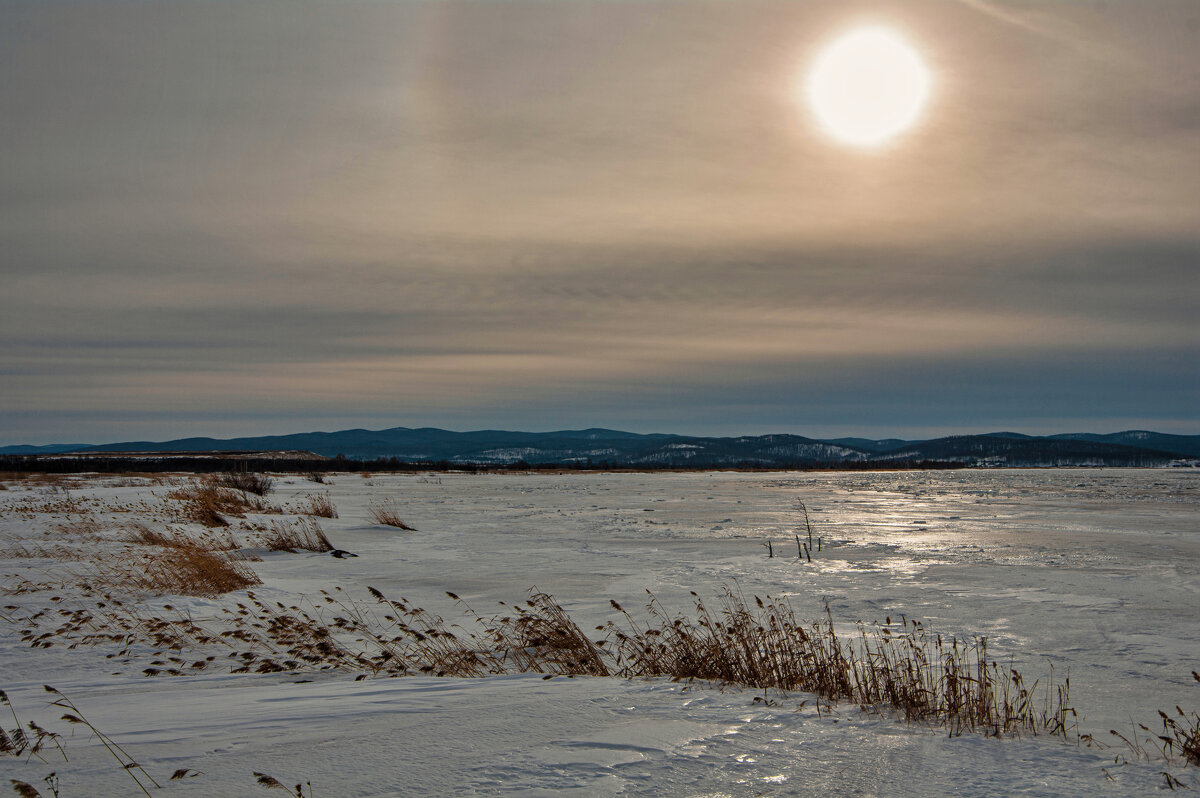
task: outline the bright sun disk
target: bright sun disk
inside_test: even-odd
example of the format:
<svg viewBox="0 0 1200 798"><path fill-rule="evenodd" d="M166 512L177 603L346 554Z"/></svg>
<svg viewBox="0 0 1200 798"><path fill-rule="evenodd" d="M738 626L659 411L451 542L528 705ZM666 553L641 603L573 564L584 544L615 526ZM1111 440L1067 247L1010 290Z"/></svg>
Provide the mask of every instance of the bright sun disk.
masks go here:
<svg viewBox="0 0 1200 798"><path fill-rule="evenodd" d="M826 47L817 58L808 75L806 90L810 105L823 129L839 142L862 147L873 147L884 143L910 127L916 122L929 94L931 81L929 73L916 51L901 37L886 28L864 28L847 33Z"/></svg>

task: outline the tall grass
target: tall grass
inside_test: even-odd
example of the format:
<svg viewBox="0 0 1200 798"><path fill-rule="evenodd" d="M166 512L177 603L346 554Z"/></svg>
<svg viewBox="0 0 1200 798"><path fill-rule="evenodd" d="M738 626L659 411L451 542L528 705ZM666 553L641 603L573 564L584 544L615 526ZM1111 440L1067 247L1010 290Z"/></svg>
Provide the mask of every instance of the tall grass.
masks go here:
<svg viewBox="0 0 1200 798"><path fill-rule="evenodd" d="M223 487L264 497L273 489L274 479L266 475L249 472L230 472L217 475L213 478L213 483L218 487Z"/></svg>
<svg viewBox="0 0 1200 798"><path fill-rule="evenodd" d="M142 794L150 796L150 789L161 789L162 785L112 737L95 726L69 697L53 686L43 685L44 691L56 697L48 705L67 711L60 717L61 721L86 728L108 753L120 769L127 774ZM46 730L33 721L28 722L28 728L36 735L33 744L22 728L16 713L4 691L0 689L0 704L7 706L18 726L11 736L0 727L0 754L38 758L41 762L47 762L40 754L47 740L54 744L65 763L69 761L60 734ZM16 779L9 779L13 791L22 798L41 798L38 789L27 783ZM183 780L202 775L199 771L187 767L175 769L169 781ZM52 772L42 779L55 798L60 795L58 773Z"/></svg>
<svg viewBox="0 0 1200 798"><path fill-rule="evenodd" d="M256 494L245 492L220 484L221 479L200 481L177 489L168 494L169 498L182 501L184 506L183 518L211 528L229 526L229 518L243 518L246 512L267 513L281 513L280 508L261 499Z"/></svg>
<svg viewBox="0 0 1200 798"><path fill-rule="evenodd" d="M57 589L66 589L70 585L88 594L114 592L137 592L190 595L211 597L261 583L244 556L237 552L237 544L226 530L206 530L193 534L177 529L158 529L139 522L125 524L124 542L134 544L112 549L100 549L78 546L31 544L0 549L0 557L45 559L69 564L46 573L60 583ZM49 584L37 584L24 580L20 585L0 585L0 593L13 595L49 589Z"/></svg>
<svg viewBox="0 0 1200 798"><path fill-rule="evenodd" d="M65 760L66 756L61 743L61 735L47 730L32 720L23 724L4 690L0 690L0 705L7 707L14 723L7 731L0 721L0 755L29 759L36 758L43 762L47 761L41 755L47 744L54 745Z"/></svg>
<svg viewBox="0 0 1200 798"><path fill-rule="evenodd" d="M237 544L226 530L207 530L198 534L192 534L178 530L158 530L144 523L135 521L125 525L129 531L126 540L137 544L167 548L183 548L198 547L215 551L230 551L238 548Z"/></svg>
<svg viewBox="0 0 1200 798"><path fill-rule="evenodd" d="M311 783L307 781L303 784L298 783L290 788L278 780L271 776L254 770L253 774L256 784L269 789L278 789L289 793L295 798L310 798L314 795ZM307 793L304 787L307 786Z"/></svg>
<svg viewBox="0 0 1200 798"><path fill-rule="evenodd" d="M46 684L43 689L57 697L50 705L66 710L61 719L69 723L83 726L89 730L133 781L143 794L150 796L149 787L162 788L160 784L111 737L98 729L80 710L73 701L60 691Z"/></svg>
<svg viewBox="0 0 1200 798"><path fill-rule="evenodd" d="M410 526L402 519L398 508L392 499L385 502L373 502L369 505L368 512L370 518L378 524L390 526L407 531L416 531L414 527Z"/></svg>
<svg viewBox="0 0 1200 798"><path fill-rule="evenodd" d="M271 551L298 551L325 552L332 551L334 548L318 523L310 518L299 518L295 520L272 522L270 531L263 536L263 545Z"/></svg>
<svg viewBox="0 0 1200 798"><path fill-rule="evenodd" d="M90 591L135 590L158 594L173 594L211 597L261 584L261 580L245 560L233 552L222 551L227 545L225 541L191 537L181 532L166 534L150 530L139 540L149 546L149 550L113 555L98 555L93 558L84 572L76 575L84 588Z"/></svg>
<svg viewBox="0 0 1200 798"><path fill-rule="evenodd" d="M298 670L348 669L366 675L424 674L469 677L524 672L569 675L664 677L813 693L825 701L854 703L866 710L896 715L908 721L942 725L955 734L973 730L1001 737L1035 732L1066 736L1074 731L1074 713L1069 704L1069 680L1026 683L1017 669L993 659L986 638L945 637L928 632L918 623L861 627L850 633L839 632L827 610L824 620L801 621L786 600L756 597L750 603L738 591L726 590L712 606L694 594L694 612L673 616L650 594L644 613L634 614L613 601L616 616L595 629L601 637L592 640L550 595L536 590L520 604L503 605L495 615L482 615L452 593L460 612L454 623L404 599L392 599L369 587L374 604L350 598L341 591L322 592L318 603L285 604L260 600L251 590L216 626L192 619L114 622L123 634L146 633L159 645L186 640L221 641L241 648L233 670L267 672ZM103 640L102 622L95 616L88 621L96 639Z"/></svg>
<svg viewBox="0 0 1200 798"><path fill-rule="evenodd" d="M1075 715L1069 704L1069 679L1027 687L1019 671L990 659L986 637L963 639L927 633L917 621L903 627L860 627L857 636L839 635L827 610L825 621L801 621L786 600L755 598L752 605L738 592L726 589L713 609L693 592L695 615L669 615L653 595L649 597L646 620L640 621L615 602L611 603L622 617L602 627L622 675L704 679L754 687L810 692L832 701L849 701L869 710L898 712L905 720L947 725L953 733L978 730L999 736L1042 731L1066 735Z"/></svg>
<svg viewBox="0 0 1200 798"><path fill-rule="evenodd" d="M261 584L260 580L249 565L239 559L214 552L199 546L178 546L166 550L155 556L146 557L129 570L124 571L123 575L150 592L211 597ZM108 569L111 575L118 567Z"/></svg>
<svg viewBox="0 0 1200 798"><path fill-rule="evenodd" d="M332 501L328 492L323 493L306 493L297 504L297 509L302 514L333 519L339 518L336 507Z"/></svg>
<svg viewBox="0 0 1200 798"><path fill-rule="evenodd" d="M1158 710L1158 715L1161 721L1161 734L1142 723L1135 723L1129 735L1122 734L1116 730L1110 730L1110 734L1116 737L1126 745L1137 759L1147 759L1160 758L1167 761L1182 759L1185 764L1200 767L1200 713L1194 711L1189 714L1177 705L1174 713ZM1192 671L1191 675L1196 682L1200 683L1200 672ZM1168 776L1167 781L1168 786L1174 786Z"/></svg>

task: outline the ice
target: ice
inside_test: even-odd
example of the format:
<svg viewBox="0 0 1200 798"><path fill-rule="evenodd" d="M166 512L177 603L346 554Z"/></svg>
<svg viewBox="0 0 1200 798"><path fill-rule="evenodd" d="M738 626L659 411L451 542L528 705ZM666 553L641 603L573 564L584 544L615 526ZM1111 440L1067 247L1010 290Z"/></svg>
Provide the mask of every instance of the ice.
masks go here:
<svg viewBox="0 0 1200 798"><path fill-rule="evenodd" d="M1131 719L1154 725L1158 708L1199 706L1200 630L1195 614L1200 586L1200 474L1195 470L1077 470L852 473L470 474L335 475L327 486L282 476L270 501L286 505L307 492L330 492L340 518L319 520L335 546L360 555L343 561L323 555L266 553L253 566L265 583L258 594L287 603L335 586L364 597L368 585L452 617L457 610L444 591L454 591L481 612L522 598L532 586L554 595L585 629L611 618L610 598L637 609L650 589L674 612L691 608L691 589L708 598L735 584L748 595L786 595L804 616L831 612L839 626L906 616L947 634L987 634L993 654L1012 660L1028 679L1068 672L1081 730L1108 742L1108 729L1129 730ZM149 652L137 650L111 661L95 646L32 648L7 631L0 642L0 683L22 716L63 732L70 762L0 758L2 775L39 785L46 772L59 771L65 796L130 794L132 784L88 733L61 723L40 685L54 684L161 780L179 767L203 772L162 790L201 795L259 795L251 772L264 771L288 785L310 780L317 795L1017 795L1134 795L1161 787L1160 763L1113 763L1127 750L1089 748L1046 737L997 740L908 725L843 705L818 717L812 697L761 692L663 681L517 675L470 680L417 677L356 681L348 673L231 674L214 670L176 678L141 677ZM104 522L151 516L167 488L91 477L57 492L36 483L8 482L0 498L3 585L10 590L22 580L48 581L70 562L15 555L19 548L50 544L82 516L56 510L67 497ZM0 618L76 600L61 579L58 589L6 595ZM145 597L145 613L179 612L202 618L227 599ZM416 533L376 525L367 518L369 502L393 498ZM823 546L810 563L797 560L795 534L806 540L801 501Z"/></svg>

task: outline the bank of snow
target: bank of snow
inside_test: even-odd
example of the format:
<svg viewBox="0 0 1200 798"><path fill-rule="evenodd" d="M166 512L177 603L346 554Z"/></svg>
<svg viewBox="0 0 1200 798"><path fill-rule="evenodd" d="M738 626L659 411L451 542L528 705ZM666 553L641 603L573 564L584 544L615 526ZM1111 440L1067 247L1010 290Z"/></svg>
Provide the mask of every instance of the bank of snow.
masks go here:
<svg viewBox="0 0 1200 798"><path fill-rule="evenodd" d="M817 615L828 604L840 623L908 612L950 632L986 632L1033 677L1049 656L1070 667L1076 703L1085 707L1082 730L1102 733L1131 714L1150 722L1156 708L1196 704L1187 676L1200 660L1191 606L1200 583L1195 484L1173 472L1080 472L943 475L737 475L343 476L326 486L286 478L270 500L285 503L305 492L329 490L341 517L320 522L336 545L361 555L344 561L317 554L268 554L253 566L265 582L259 594L285 603L336 586L365 595L367 585L453 613L443 591L454 590L479 608L520 598L532 585L555 595L584 625L606 619L609 598L634 606L649 587L677 610L686 610L688 589L711 595L735 578L747 592L785 593ZM65 796L130 795L134 785L84 729L64 724L41 687L47 682L71 697L95 725L113 736L171 792L217 795L266 795L251 774L264 771L288 785L309 781L319 796L522 794L645 795L1133 795L1162 786L1161 764L1113 764L1121 750L1087 749L1050 738L996 740L905 725L843 706L819 716L813 698L663 681L517 675L468 680L415 677L361 680L344 673L231 674L218 663L196 676L146 678L139 674L153 653L137 648L109 660L105 647L35 648L6 633L0 641L0 684L22 717L63 733L69 763L46 751L46 761L0 758L3 775L42 787L41 777L56 769ZM29 511L56 498L45 486L11 484L0 496L0 531L10 552L52 542L77 516ZM73 498L92 497L113 511L88 510L102 520L128 521L117 506L153 505L167 489L96 480L70 488ZM787 557L766 558L766 537L782 551L799 523L796 500L806 501L826 545L811 566ZM44 582L66 562L10 556L1 567L10 591L22 579ZM69 583L56 589L8 595L6 615L73 604ZM367 507L380 499L396 499L417 533L371 525ZM198 618L229 599L147 598L146 612L167 603ZM169 783L165 777L184 767L203 774Z"/></svg>

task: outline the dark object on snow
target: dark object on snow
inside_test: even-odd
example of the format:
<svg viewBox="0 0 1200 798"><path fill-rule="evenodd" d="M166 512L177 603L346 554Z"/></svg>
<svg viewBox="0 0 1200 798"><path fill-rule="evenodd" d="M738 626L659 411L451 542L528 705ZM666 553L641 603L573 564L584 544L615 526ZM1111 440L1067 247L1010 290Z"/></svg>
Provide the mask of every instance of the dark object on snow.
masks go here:
<svg viewBox="0 0 1200 798"><path fill-rule="evenodd" d="M342 558L350 558L357 557L357 554L347 551L339 549L335 549L329 552L332 557L341 559Z"/></svg>

